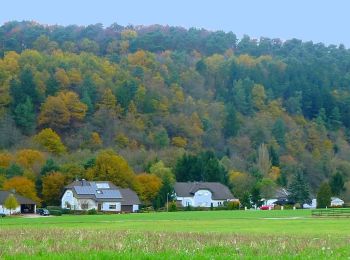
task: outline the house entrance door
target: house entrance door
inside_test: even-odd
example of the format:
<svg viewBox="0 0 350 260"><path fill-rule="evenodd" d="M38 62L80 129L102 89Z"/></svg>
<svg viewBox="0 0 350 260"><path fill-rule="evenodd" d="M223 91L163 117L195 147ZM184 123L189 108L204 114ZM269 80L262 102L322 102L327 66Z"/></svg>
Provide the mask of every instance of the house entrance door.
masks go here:
<svg viewBox="0 0 350 260"><path fill-rule="evenodd" d="M98 211L101 211L102 207L102 206L99 202L98 207Z"/></svg>

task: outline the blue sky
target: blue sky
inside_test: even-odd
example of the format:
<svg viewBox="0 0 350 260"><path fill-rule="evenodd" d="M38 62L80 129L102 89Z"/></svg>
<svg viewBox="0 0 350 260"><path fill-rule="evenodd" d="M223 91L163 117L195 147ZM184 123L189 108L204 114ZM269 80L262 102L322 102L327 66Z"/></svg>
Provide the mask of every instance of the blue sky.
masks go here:
<svg viewBox="0 0 350 260"><path fill-rule="evenodd" d="M338 44L342 43L350 48L350 36L349 32L350 18L348 14L350 7L350 1L344 0L247 0L238 1L234 0L191 0L164 1L158 0L125 0L121 1L115 0L30 0L3 0L1 4L0 17L0 24L12 20L34 20L44 24L55 24L66 25L73 24L84 25L101 23L107 26L115 22L122 25L145 25L156 24L203 28L214 30L234 31L240 39L244 33L256 38L262 36L273 38L280 38L284 40L292 38L298 38L306 41L323 42L327 44Z"/></svg>

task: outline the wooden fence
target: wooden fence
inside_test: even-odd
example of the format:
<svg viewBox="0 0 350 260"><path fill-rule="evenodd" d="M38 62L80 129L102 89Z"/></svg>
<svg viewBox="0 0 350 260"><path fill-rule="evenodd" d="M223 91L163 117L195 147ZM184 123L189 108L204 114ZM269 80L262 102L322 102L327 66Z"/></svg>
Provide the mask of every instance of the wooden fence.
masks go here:
<svg viewBox="0 0 350 260"><path fill-rule="evenodd" d="M317 217L350 217L350 208L329 208L327 209L318 209L312 210L312 216Z"/></svg>

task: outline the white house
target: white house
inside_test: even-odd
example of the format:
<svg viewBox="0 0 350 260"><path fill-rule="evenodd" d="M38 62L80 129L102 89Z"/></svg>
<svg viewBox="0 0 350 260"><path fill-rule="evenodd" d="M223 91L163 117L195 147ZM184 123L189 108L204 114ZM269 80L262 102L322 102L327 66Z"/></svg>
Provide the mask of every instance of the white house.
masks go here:
<svg viewBox="0 0 350 260"><path fill-rule="evenodd" d="M7 198L11 195L13 195L16 199L19 205L16 209L11 211L12 214L20 214L35 213L36 209L36 204L37 203L32 200L19 195L14 192L0 190L0 214L10 215L10 210L5 207L4 205Z"/></svg>
<svg viewBox="0 0 350 260"><path fill-rule="evenodd" d="M311 204L306 204L308 203L303 204L303 208L306 209L316 209L317 205L317 201L316 199L312 199L311 202Z"/></svg>
<svg viewBox="0 0 350 260"><path fill-rule="evenodd" d="M138 212L140 201L135 192L129 189L122 189L107 181L92 181L80 180L72 183L65 187L64 193L61 199L61 207L74 210L86 210L95 209L99 211L112 212Z"/></svg>
<svg viewBox="0 0 350 260"><path fill-rule="evenodd" d="M273 195L271 198L266 198L262 199L263 203L263 205L271 207L274 207L274 205L279 204L285 205L288 201L289 192L284 188L280 187L278 187L274 190Z"/></svg>
<svg viewBox="0 0 350 260"><path fill-rule="evenodd" d="M238 201L232 194L228 188L224 185L220 183L216 182L175 182L174 189L177 203L182 205L184 207L188 206L199 207L216 207L223 206L225 202L230 201Z"/></svg>
<svg viewBox="0 0 350 260"><path fill-rule="evenodd" d="M341 208L344 204L344 201L342 199L335 197L331 197L331 206L336 206L334 207L340 206Z"/></svg>

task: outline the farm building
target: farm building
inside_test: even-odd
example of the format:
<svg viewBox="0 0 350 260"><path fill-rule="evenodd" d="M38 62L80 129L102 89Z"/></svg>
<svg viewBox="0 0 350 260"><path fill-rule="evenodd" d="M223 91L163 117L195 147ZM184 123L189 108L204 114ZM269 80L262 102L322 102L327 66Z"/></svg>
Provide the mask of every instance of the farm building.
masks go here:
<svg viewBox="0 0 350 260"><path fill-rule="evenodd" d="M74 210L88 210L95 209L99 211L112 212L137 212L139 209L140 201L136 193L130 189L123 189L116 186L112 183L107 181L94 181L78 180L80 181L75 181L65 187L64 193L61 199L61 207Z"/></svg>
<svg viewBox="0 0 350 260"><path fill-rule="evenodd" d="M223 206L225 202L230 201L239 201L235 199L230 190L224 185L220 183L216 182L175 182L174 189L177 203L184 207L188 206L199 207L216 207Z"/></svg>
<svg viewBox="0 0 350 260"><path fill-rule="evenodd" d="M331 206L336 207L342 207L344 205L344 201L342 199L335 197L331 197Z"/></svg>
<svg viewBox="0 0 350 260"><path fill-rule="evenodd" d="M0 214L10 215L10 210L5 207L4 205L7 198L11 195L13 195L16 199L18 203L18 207L14 210L12 210L11 214L20 214L35 213L36 209L36 202L30 199L10 191L1 191L0 189Z"/></svg>
<svg viewBox="0 0 350 260"><path fill-rule="evenodd" d="M288 204L288 199L289 193L286 189L281 187L277 187L272 193L273 195L269 198L264 198L262 199L263 203L263 205L267 206L272 207L275 205L281 205Z"/></svg>

